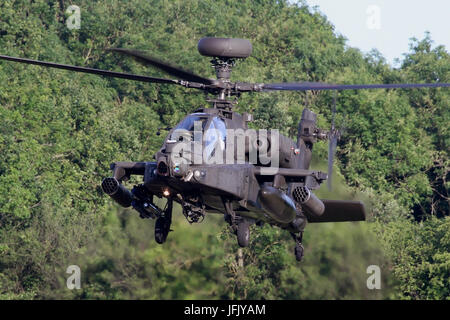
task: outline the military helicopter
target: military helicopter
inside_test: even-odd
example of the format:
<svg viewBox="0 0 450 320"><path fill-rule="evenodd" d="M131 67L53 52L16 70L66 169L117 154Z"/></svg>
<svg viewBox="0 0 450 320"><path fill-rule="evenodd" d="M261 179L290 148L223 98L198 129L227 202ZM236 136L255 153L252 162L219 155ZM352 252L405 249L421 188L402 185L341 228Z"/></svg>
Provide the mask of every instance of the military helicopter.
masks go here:
<svg viewBox="0 0 450 320"><path fill-rule="evenodd" d="M198 50L201 55L212 58L210 61L215 70L217 79L206 78L151 57L140 51L118 48L108 49L113 52L129 56L144 64L157 68L178 79L159 78L0 55L0 59L54 68L153 83L172 84L203 91L215 97L206 100L211 104L211 108L201 108L188 115L175 128L161 128L169 132L161 148L154 156L154 161L132 162L116 162L111 164L112 176L104 179L101 184L102 190L121 206L134 208L142 218L155 218L155 241L160 244L165 242L170 231L174 201L181 205L183 214L190 223L200 223L208 212L222 214L236 236L239 246L248 247L250 235L250 225L267 223L288 230L295 242L294 254L297 260L301 262L303 254L302 236L307 223L356 221L365 221L365 207L361 201L320 200L312 191L318 189L326 179L331 187L331 174L334 152L339 135L334 125L335 103L334 98L332 128L328 130L317 128L317 115L305 107L299 123L296 142L274 130L250 130L247 124L253 120L249 113L240 114L232 110L239 96L243 93L283 90L305 91L312 90L341 90L437 87L449 87L450 83L394 84L367 84L345 85L311 82L273 83L254 83L232 82L229 77L237 61L247 58L252 53L252 44L246 39L207 37L198 41ZM309 169L314 144L320 140L329 140L328 173ZM143 183L136 185L130 190L123 185L133 175L143 176ZM167 199L165 207L160 209L155 203L154 197Z"/></svg>

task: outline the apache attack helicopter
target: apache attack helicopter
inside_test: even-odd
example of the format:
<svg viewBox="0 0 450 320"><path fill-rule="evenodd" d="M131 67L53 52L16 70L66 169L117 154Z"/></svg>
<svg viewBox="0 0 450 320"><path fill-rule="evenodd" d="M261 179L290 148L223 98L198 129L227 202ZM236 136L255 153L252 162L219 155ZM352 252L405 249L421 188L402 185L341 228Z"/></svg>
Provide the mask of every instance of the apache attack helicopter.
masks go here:
<svg viewBox="0 0 450 320"><path fill-rule="evenodd" d="M155 239L157 243L164 243L170 230L174 200L181 205L183 214L191 224L202 221L207 212L223 214L226 221L237 236L238 243L242 248L249 244L249 225L267 223L289 231L295 242L295 256L299 262L303 256L302 236L306 223L354 221L364 221L366 216L363 202L357 201L321 200L313 192L327 179L330 187L333 156L339 134L334 125L335 103L334 97L332 128L328 131L317 127L315 113L305 108L298 125L297 142L272 130L261 130L257 132L248 128L248 123L252 121L252 116L246 113L242 115L232 111L238 97L243 93L282 90L306 91L311 90L333 90L378 89L434 87L449 87L450 83L404 84L377 84L343 85L312 82L277 83L250 83L232 82L229 78L237 60L246 58L252 53L252 45L248 40L227 38L202 38L197 45L201 55L211 57L211 63L215 70L217 79L209 79L158 60L136 50L114 48L109 51L129 56L144 64L155 67L179 79L173 80L41 61L0 55L0 59L105 76L153 83L172 84L203 91L215 97L206 101L211 102L211 108L202 108L187 116L174 128L161 128L169 131L161 148L154 156L155 161L133 162L116 162L111 164L112 176L104 179L101 184L103 191L123 207L132 207L137 210L141 218L155 218ZM328 173L309 170L313 146L319 140L329 140ZM123 184L132 175L143 175L143 182L129 190ZM165 207L160 209L154 202L154 196L167 199Z"/></svg>

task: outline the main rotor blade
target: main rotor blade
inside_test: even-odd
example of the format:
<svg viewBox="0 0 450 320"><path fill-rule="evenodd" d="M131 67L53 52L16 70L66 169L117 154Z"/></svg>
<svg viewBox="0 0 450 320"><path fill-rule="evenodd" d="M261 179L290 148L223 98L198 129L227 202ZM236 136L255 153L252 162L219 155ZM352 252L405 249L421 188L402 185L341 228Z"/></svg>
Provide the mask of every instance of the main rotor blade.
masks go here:
<svg viewBox="0 0 450 320"><path fill-rule="evenodd" d="M29 59L25 58L9 57L11 56L0 55L0 59L22 63L42 66L78 72L87 73L110 77L121 78L131 80L147 82L158 83L177 84L181 84L179 80L175 80L160 78L151 77L126 73L115 72L106 70L89 68L63 64L59 64L55 63Z"/></svg>
<svg viewBox="0 0 450 320"><path fill-rule="evenodd" d="M135 50L126 49L120 48L112 48L107 50L131 56L138 61L147 65L153 66L171 75L187 81L190 81L210 85L214 84L215 80L210 79L202 77L193 73L189 71L186 71L178 67L172 66L166 63L152 57L148 56L142 52Z"/></svg>
<svg viewBox="0 0 450 320"><path fill-rule="evenodd" d="M413 88L438 87L450 87L450 83L411 83L389 84L370 84L348 85L331 84L316 82L296 82L292 83L283 83L263 84L261 88L263 91L280 90L304 91L311 90L340 90L375 89Z"/></svg>

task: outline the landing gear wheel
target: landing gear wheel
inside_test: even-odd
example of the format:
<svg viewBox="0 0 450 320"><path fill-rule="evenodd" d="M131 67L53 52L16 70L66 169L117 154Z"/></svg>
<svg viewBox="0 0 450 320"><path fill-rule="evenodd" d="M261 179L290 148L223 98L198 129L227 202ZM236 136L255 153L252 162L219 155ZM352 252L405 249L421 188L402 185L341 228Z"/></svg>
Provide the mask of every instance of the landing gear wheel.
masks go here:
<svg viewBox="0 0 450 320"><path fill-rule="evenodd" d="M295 246L294 253L297 261L302 261L304 254L304 248L302 244L303 232L299 232L298 234L294 233L291 233L291 235L295 242Z"/></svg>
<svg viewBox="0 0 450 320"><path fill-rule="evenodd" d="M166 241L168 234L170 230L170 222L168 222L166 218L162 217L161 217L156 220L155 227L155 240L158 244L162 244Z"/></svg>
<svg viewBox="0 0 450 320"><path fill-rule="evenodd" d="M157 219L155 223L155 241L159 244L163 244L166 240L169 232L171 231L170 228L172 220L172 216L173 200L169 199L168 200L165 210L164 209L163 215L158 218Z"/></svg>
<svg viewBox="0 0 450 320"><path fill-rule="evenodd" d="M246 221L242 221L244 222L240 222L237 226L237 240L240 247L247 247L249 243L250 235L250 231L249 226L251 225Z"/></svg>
<svg viewBox="0 0 450 320"><path fill-rule="evenodd" d="M304 249L303 245L298 243L299 244L296 244L294 252L295 252L295 254L296 260L300 262L302 259L304 255Z"/></svg>

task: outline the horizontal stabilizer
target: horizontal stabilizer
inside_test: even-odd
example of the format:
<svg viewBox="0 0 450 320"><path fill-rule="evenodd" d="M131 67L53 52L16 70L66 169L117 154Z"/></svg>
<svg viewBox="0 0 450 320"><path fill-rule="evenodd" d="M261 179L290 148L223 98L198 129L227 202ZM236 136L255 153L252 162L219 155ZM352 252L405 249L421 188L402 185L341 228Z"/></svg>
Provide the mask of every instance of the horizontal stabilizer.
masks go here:
<svg viewBox="0 0 450 320"><path fill-rule="evenodd" d="M365 211L364 204L360 201L351 201L329 200L322 200L325 206L325 212L320 216L313 216L309 214L305 211L305 215L307 218L308 222L314 223L325 222L335 222L358 221L364 221L366 216Z"/></svg>

